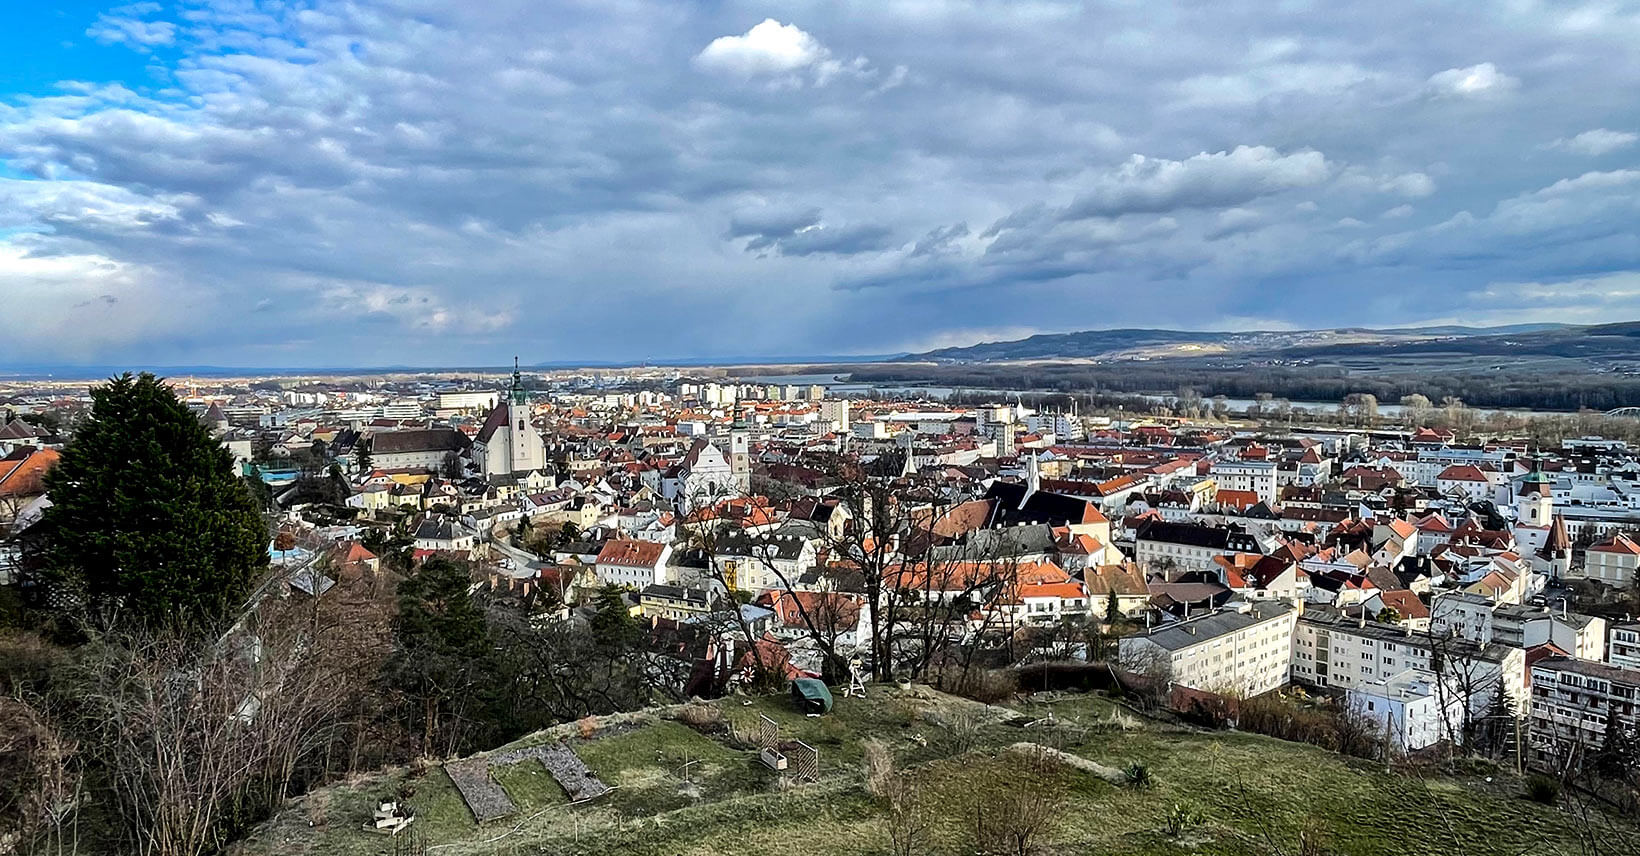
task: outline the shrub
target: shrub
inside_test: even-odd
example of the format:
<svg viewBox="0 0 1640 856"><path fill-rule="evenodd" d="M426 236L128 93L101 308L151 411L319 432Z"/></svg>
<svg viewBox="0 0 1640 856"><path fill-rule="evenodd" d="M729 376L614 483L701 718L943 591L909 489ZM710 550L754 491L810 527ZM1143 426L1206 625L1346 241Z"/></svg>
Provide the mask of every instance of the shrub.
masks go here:
<svg viewBox="0 0 1640 856"><path fill-rule="evenodd" d="M678 709L676 716L678 721L697 731L709 734L721 730L724 724L724 715L720 709L711 705L697 702L687 704Z"/></svg>
<svg viewBox="0 0 1640 856"><path fill-rule="evenodd" d="M1188 831L1200 825L1204 819L1202 813L1194 807L1180 803L1174 803L1164 817L1164 832L1170 837L1176 838Z"/></svg>
<svg viewBox="0 0 1640 856"><path fill-rule="evenodd" d="M987 704L1002 702L1016 695L1019 690L1018 676L1010 670L975 669L960 677L953 685L954 694Z"/></svg>
<svg viewBox="0 0 1640 856"><path fill-rule="evenodd" d="M1222 730L1229 726L1233 718L1232 701L1226 697L1206 694L1202 694L1190 699L1184 709L1179 712L1182 719L1198 726L1215 730Z"/></svg>
<svg viewBox="0 0 1640 856"><path fill-rule="evenodd" d="M1525 783L1525 793L1528 798L1536 802L1548 805L1556 804L1559 799L1561 788L1560 782L1552 777L1540 774L1535 774L1528 777Z"/></svg>
<svg viewBox="0 0 1640 856"><path fill-rule="evenodd" d="M1124 776L1128 784L1137 788L1149 788L1153 783L1153 777L1146 764L1139 762L1132 762L1124 768Z"/></svg>
<svg viewBox="0 0 1640 856"><path fill-rule="evenodd" d="M967 710L960 710L952 713L946 725L946 731L954 740L958 752L966 752L972 749L976 744L981 724L980 718L975 712Z"/></svg>
<svg viewBox="0 0 1640 856"><path fill-rule="evenodd" d="M730 744L741 749L756 749L761 748L757 727L752 724L743 725L732 721L727 721L728 735Z"/></svg>

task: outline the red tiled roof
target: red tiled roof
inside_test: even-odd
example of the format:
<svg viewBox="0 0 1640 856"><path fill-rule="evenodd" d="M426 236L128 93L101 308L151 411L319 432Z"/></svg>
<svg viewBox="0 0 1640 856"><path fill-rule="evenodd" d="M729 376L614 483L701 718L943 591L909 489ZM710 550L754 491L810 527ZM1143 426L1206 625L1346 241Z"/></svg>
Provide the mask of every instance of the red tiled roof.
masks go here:
<svg viewBox="0 0 1640 856"><path fill-rule="evenodd" d="M0 460L0 496L32 496L44 492L43 480L46 473L61 457L56 450L23 448Z"/></svg>
<svg viewBox="0 0 1640 856"><path fill-rule="evenodd" d="M1640 545L1624 535L1619 534L1608 540L1587 548L1591 551L1632 555L1640 555Z"/></svg>
<svg viewBox="0 0 1640 856"><path fill-rule="evenodd" d="M631 540L611 540L605 543L596 560L599 565L615 565L619 566L653 568L659 563L663 551L666 545L658 542Z"/></svg>
<svg viewBox="0 0 1640 856"><path fill-rule="evenodd" d="M1488 481L1486 475L1476 466L1464 464L1449 466L1438 475L1438 480L1473 482L1484 483Z"/></svg>

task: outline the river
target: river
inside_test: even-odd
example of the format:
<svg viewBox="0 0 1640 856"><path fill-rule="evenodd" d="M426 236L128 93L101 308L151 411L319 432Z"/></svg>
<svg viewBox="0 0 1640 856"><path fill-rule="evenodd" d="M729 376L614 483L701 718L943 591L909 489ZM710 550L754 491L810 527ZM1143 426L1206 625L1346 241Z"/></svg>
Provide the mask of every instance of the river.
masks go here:
<svg viewBox="0 0 1640 856"><path fill-rule="evenodd" d="M873 390L896 395L921 396L941 401L958 392L1007 398L1020 394L1056 394L1055 390L1012 390L971 387L952 387L911 384L853 382L846 372L837 375L817 374L772 375L735 378L735 382L745 384L809 386L816 385L826 387L829 394L837 396L862 396ZM1340 402L1292 401L1289 406L1310 411L1336 412ZM1232 412L1246 412L1258 403L1252 399L1227 398L1225 404ZM1403 409L1399 404L1379 403L1378 413L1381 418L1396 419L1402 415ZM1505 410L1524 413L1536 412L1523 408L1504 409L1488 408L1469 408L1470 413L1485 416ZM1153 393L1130 393L1159 403L1176 396ZM1204 399L1204 407L1211 407L1212 399Z"/></svg>

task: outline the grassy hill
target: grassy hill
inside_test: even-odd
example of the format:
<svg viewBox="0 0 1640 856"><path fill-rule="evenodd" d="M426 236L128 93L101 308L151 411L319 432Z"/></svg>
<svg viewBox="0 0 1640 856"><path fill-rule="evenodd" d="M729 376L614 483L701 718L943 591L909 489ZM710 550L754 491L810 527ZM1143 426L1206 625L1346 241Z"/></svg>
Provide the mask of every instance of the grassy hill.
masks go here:
<svg viewBox="0 0 1640 856"><path fill-rule="evenodd" d="M1490 769L1467 778L1415 777L1309 747L1252 735L1202 732L1134 719L1100 696L1079 695L993 708L927 690L873 686L867 699L838 699L832 715L804 718L782 696L713 702L731 724L748 729L761 712L779 722L783 738L803 740L820 750L820 782L792 786L765 768L726 730L705 734L674 719L676 709L613 717L530 736L515 746L564 738L613 792L591 803L573 806L540 764L529 760L495 772L519 809L512 817L478 826L443 769L395 770L307 795L234 849L241 856L302 854L352 856L390 853L388 839L360 830L377 798L406 796L419 810L414 829L425 836L431 854L761 854L889 852L888 808L865 790L861 769L865 738L882 738L920 793L916 803L929 825L921 853L972 853L973 818L1003 803L1020 776L1019 756L1005 748L1021 742L1045 744L1112 769L1142 762L1154 778L1149 788L1118 784L1069 764L1055 764L1047 776L1056 801L1040 837L1042 852L1058 854L1429 854L1575 854L1623 851L1631 827L1593 830L1568 812L1527 801L1513 775ZM1168 819L1177 813L1201 818L1169 835ZM1593 836L1606 850L1590 850L1583 843ZM679 773L691 761L688 783Z"/></svg>

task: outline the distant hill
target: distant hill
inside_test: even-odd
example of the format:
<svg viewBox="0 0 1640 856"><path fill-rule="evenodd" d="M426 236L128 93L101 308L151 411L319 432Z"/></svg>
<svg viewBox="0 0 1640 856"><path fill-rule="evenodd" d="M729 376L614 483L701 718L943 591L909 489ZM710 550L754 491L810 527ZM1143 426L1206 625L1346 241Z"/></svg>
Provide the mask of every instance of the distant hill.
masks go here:
<svg viewBox="0 0 1640 856"><path fill-rule="evenodd" d="M976 362L1066 359L1091 360L1227 357L1319 359L1334 355L1368 355L1374 353L1433 353L1454 351L1469 354L1514 353L1524 346L1538 353L1566 356L1613 355L1622 351L1640 351L1640 322L1589 327L1557 324L1527 324L1492 327L1442 326L1382 329L1356 328L1292 331L1193 331L1158 329L1119 329L1036 335L1018 340L939 349L907 356L904 360Z"/></svg>

